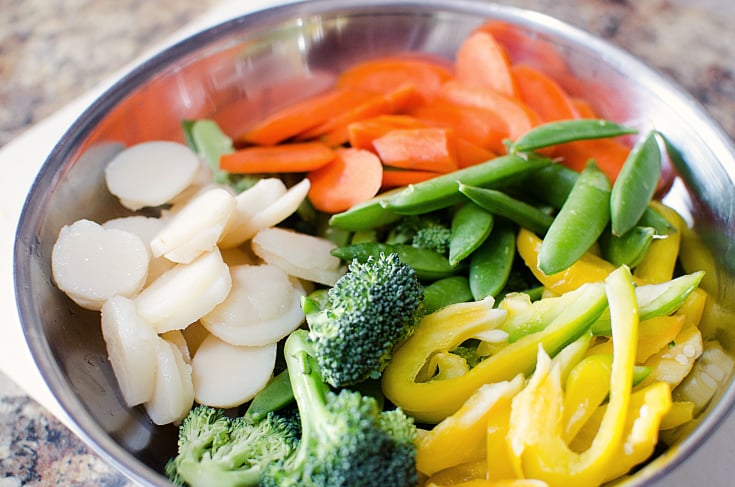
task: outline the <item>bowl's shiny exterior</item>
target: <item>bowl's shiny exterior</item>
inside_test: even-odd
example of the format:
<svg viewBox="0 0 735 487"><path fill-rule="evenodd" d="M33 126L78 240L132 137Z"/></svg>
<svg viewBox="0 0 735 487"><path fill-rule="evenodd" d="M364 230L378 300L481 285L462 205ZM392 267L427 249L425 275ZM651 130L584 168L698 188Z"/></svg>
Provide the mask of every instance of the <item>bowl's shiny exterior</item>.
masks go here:
<svg viewBox="0 0 735 487"><path fill-rule="evenodd" d="M137 482L152 485L168 484L161 472L176 446L176 427L153 427L141 409L127 409L119 395L101 337L98 313L80 310L53 286L50 270L50 251L61 226L83 217L101 221L124 213L103 185L103 165L122 147L152 139L182 140L180 121L191 117L215 117L228 133L236 133L275 107L294 101L329 85L340 70L360 60L394 52L413 51L450 59L467 34L486 20L495 19L513 24L525 40L509 46L513 58L548 64L545 68L573 94L593 98L603 116L643 127L655 127L668 135L689 165L676 164L679 175L666 200L684 214L713 253L714 265L707 282L709 290L722 305L731 306L735 296L732 275L735 222L735 149L727 137L687 94L625 53L581 31L537 13L465 0L413 0L397 2L384 0L319 0L273 8L227 22L177 44L134 70L96 101L63 136L42 168L27 199L17 234L15 270L19 309L28 343L46 382L77 427L77 432L107 459ZM735 399L732 386L720 392L699 426L674 448L627 481L637 486L665 476L709 435L729 412ZM547 60L551 48L561 55L577 80L573 84ZM727 322L716 332L729 354L734 349Z"/></svg>

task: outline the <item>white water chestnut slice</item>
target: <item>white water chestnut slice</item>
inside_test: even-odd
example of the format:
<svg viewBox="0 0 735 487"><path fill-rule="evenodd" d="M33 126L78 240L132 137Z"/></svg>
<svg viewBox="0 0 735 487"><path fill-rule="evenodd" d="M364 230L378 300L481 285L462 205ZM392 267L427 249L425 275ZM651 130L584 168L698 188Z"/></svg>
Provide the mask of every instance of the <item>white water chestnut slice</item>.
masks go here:
<svg viewBox="0 0 735 487"><path fill-rule="evenodd" d="M100 310L105 301L115 295L131 297L138 293L146 281L150 259L146 246L138 236L130 232L114 229L105 229L100 225L85 218L62 228L52 250L52 272L54 280L59 288L82 307L93 310Z"/></svg>
<svg viewBox="0 0 735 487"><path fill-rule="evenodd" d="M158 337L152 326L140 317L136 311L135 303L128 298L121 296L114 296L105 302L101 310L101 328L107 351L108 357L123 397L127 405L131 407L149 401L153 394L155 384L158 347Z"/></svg>
<svg viewBox="0 0 735 487"><path fill-rule="evenodd" d="M191 364L191 354L189 349L188 344L183 334L183 330L171 330L161 334L160 337L166 340L177 347L181 353L184 360L187 364Z"/></svg>
<svg viewBox="0 0 735 487"><path fill-rule="evenodd" d="M127 231L138 235L145 244L148 244L159 231L163 228L166 223L166 219L134 215L112 219L103 223L102 227L106 229L115 229ZM147 285L165 272L171 269L176 263L162 257L153 257L150 251L150 246L145 245L151 256L146 283Z"/></svg>
<svg viewBox="0 0 735 487"><path fill-rule="evenodd" d="M294 281L279 267L272 265L243 265L230 268L232 279L232 288L228 297L200 320L203 325L210 333L231 344L239 346L259 346L275 343L297 328L304 321L304 314L300 306L301 297L305 294L303 288L294 286Z"/></svg>
<svg viewBox="0 0 735 487"><path fill-rule="evenodd" d="M287 192L287 187L280 178L263 178L251 187L236 196L236 208L224 231L219 243L220 248L226 249L236 247L248 240L257 232L250 223L255 215L272 205Z"/></svg>
<svg viewBox="0 0 735 487"><path fill-rule="evenodd" d="M151 324L158 333L184 328L198 320L226 298L231 288L231 278L228 266L223 261L220 252L216 249L199 257L188 264L179 264L161 276L144 289L135 299L138 313Z"/></svg>
<svg viewBox="0 0 735 487"><path fill-rule="evenodd" d="M179 263L189 263L203 253L212 250L216 245L226 224L235 208L235 197L225 189L215 187L196 196L170 218L168 222L164 227L150 242L150 248L154 257L164 256L169 260Z"/></svg>
<svg viewBox="0 0 735 487"><path fill-rule="evenodd" d="M275 365L277 347L275 343L259 347L245 347L235 346L221 340L213 335L211 335L202 342L192 360L192 379L195 399L198 403L214 407L226 408L238 406L252 399L271 379Z"/></svg>
<svg viewBox="0 0 735 487"><path fill-rule="evenodd" d="M167 141L151 141L134 145L118 153L108 164L105 169L105 181L110 192L119 198L122 205L132 210L136 210L146 207L155 207L170 202L193 182L200 170L199 157L184 144Z"/></svg>
<svg viewBox="0 0 735 487"><path fill-rule="evenodd" d="M176 422L184 418L188 413L193 405L194 399L194 391L192 379L192 367L186 363L180 350L176 345L162 338L158 338L156 372L156 377L153 394L150 400L144 403L144 407L151 420L159 426Z"/></svg>
<svg viewBox="0 0 735 487"><path fill-rule="evenodd" d="M254 253L268 263L279 267L292 276L309 281L331 286L344 274L345 270L340 259L332 255L331 251L336 247L334 243L326 239L296 232L291 230L275 227L261 230L253 237L252 248Z"/></svg>

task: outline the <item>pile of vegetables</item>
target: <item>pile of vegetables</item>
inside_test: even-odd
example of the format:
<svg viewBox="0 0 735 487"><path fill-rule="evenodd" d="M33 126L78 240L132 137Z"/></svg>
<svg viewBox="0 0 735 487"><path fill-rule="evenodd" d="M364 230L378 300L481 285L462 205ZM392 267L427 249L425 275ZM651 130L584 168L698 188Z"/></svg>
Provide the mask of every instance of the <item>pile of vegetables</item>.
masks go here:
<svg viewBox="0 0 735 487"><path fill-rule="evenodd" d="M181 423L178 451L166 468L171 479L179 485L350 486L598 485L624 475L650 458L660 443L670 442L701 412L734 365L702 325L711 304L700 284L705 274L681 258L693 237L682 217L655 198L667 183L661 171L672 147L664 134L600 119L593 111L594 100L573 99L552 78L530 64L512 63L501 42L503 28L491 22L471 34L461 46L453 64L414 56L394 56L365 61L339 74L333 89L279 110L233 139L209 119L184 122L186 144L153 140L123 150L106 166L106 186L132 214L100 224L83 219L62 228L51 258L56 285L81 307L100 311L102 332L122 398L130 407L142 406L155 424Z"/></svg>

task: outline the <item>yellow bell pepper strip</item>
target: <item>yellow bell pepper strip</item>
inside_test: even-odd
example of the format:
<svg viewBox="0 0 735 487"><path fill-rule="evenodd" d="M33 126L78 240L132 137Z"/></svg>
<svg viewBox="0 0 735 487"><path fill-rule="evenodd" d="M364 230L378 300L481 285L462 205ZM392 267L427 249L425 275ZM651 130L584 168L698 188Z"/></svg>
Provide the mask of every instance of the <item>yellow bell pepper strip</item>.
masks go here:
<svg viewBox="0 0 735 487"><path fill-rule="evenodd" d="M509 429L511 408L512 401L508 401L498 408L488 417L487 426L486 444L487 460L487 473L486 478L489 480L495 480L512 479L517 478L511 457L507 437Z"/></svg>
<svg viewBox="0 0 735 487"><path fill-rule="evenodd" d="M538 280L548 289L557 294L561 295L573 290L585 283L602 282L615 268L611 263L589 252L584 255L565 270L555 274L547 275L538 268L538 256L541 248L542 240L532 232L523 228L518 232L517 241L517 251L527 266Z"/></svg>
<svg viewBox="0 0 735 487"><path fill-rule="evenodd" d="M680 331L672 343L648 359L644 364L651 368L651 372L641 385L647 385L658 381L667 383L673 388L680 384L691 371L695 362L703 352L703 342L698 327L690 327Z"/></svg>
<svg viewBox="0 0 735 487"><path fill-rule="evenodd" d="M548 484L542 481L534 479L511 479L491 480L475 479L464 482L452 484L438 484L433 482L426 484L426 487L441 487L450 485L453 487L548 487Z"/></svg>
<svg viewBox="0 0 735 487"><path fill-rule="evenodd" d="M670 387L665 383L657 382L635 392L631 395L630 402L625 420L623 440L617 446L613 461L609 462L604 477L604 482L610 481L624 475L634 467L650 457L661 435L660 432L662 423L671 410L672 404ZM598 433L600 425L608 406L603 404L596 410L594 415L589 419L570 446L575 451L583 451L587 449Z"/></svg>
<svg viewBox="0 0 735 487"><path fill-rule="evenodd" d="M432 475L424 482L424 487L432 486L439 487L460 485L475 480L481 480L486 478L487 466L483 459L478 461L470 462L453 466Z"/></svg>
<svg viewBox="0 0 735 487"><path fill-rule="evenodd" d="M672 279L679 253L682 229L687 225L682 217L673 209L655 200L649 203L667 220L671 227L671 231L667 235L654 238L642 260L637 264L634 270L634 275L644 281L655 283L665 282Z"/></svg>
<svg viewBox="0 0 735 487"><path fill-rule="evenodd" d="M565 383L565 390L563 404L563 438L568 444L573 440L581 428L608 396L610 389L610 376L612 368L612 355L604 354L594 354L588 356L572 369Z"/></svg>
<svg viewBox="0 0 735 487"><path fill-rule="evenodd" d="M486 450L486 442L488 417L495 414L505 406L508 410L512 398L523 386L523 377L519 375L512 380L483 385L452 415L447 417L417 441L416 464L420 472L430 475L453 466L485 459L487 455Z"/></svg>
<svg viewBox="0 0 735 487"><path fill-rule="evenodd" d="M707 300L707 293L701 289L696 289L687 297L680 307L675 313L677 315L684 315L685 320L681 328L687 328L693 326L700 326L706 306Z"/></svg>
<svg viewBox="0 0 735 487"><path fill-rule="evenodd" d="M562 418L564 398L559 367L552 367L551 359L540 349L536 369L525 389L514 398L512 406L509 436L513 458L520 477L539 479L547 482L550 486L585 487L600 485L607 477L610 466L615 460L623 440L626 417L630 401L638 326L638 316L632 277L627 267L620 267L608 276L604 283L610 308L614 348L610 385L609 401L598 431L588 449L580 453L571 450L564 438Z"/></svg>
<svg viewBox="0 0 735 487"><path fill-rule="evenodd" d="M641 321L640 326L636 357L636 363L643 363L655 354L668 347L671 342L675 340L677 336L683 327L685 320L685 316L680 314L679 315L661 316Z"/></svg>
<svg viewBox="0 0 735 487"><path fill-rule="evenodd" d="M604 284L588 284L579 290L577 298L542 330L524 337L486 358L462 376L444 380L431 380L418 383L416 379L432 356L438 352L451 350L464 341L478 334L481 330L496 327L503 322L506 312L498 309L489 309L486 301L450 305L423 318L411 337L396 350L382 377L382 386L386 397L420 422L436 423L457 411L466 400L483 384L509 380L519 373L528 374L534 369L539 343L553 355L586 332L607 306Z"/></svg>

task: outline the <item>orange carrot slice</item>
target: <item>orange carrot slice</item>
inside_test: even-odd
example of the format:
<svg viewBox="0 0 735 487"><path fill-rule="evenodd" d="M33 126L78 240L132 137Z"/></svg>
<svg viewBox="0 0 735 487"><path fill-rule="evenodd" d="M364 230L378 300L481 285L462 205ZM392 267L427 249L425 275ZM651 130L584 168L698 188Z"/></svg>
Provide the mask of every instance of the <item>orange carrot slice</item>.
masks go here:
<svg viewBox="0 0 735 487"><path fill-rule="evenodd" d="M278 111L266 118L246 132L240 139L248 143L262 145L273 145L291 138L324 122L346 111L364 101L366 97L372 94L361 90L351 89L333 89L324 93L308 98Z"/></svg>
<svg viewBox="0 0 735 487"><path fill-rule="evenodd" d="M474 106L492 111L501 117L508 126L508 135L512 140L516 140L522 135L539 123L538 116L523 103L516 99L504 95L491 89L467 85L457 81L449 81L442 86L441 97L456 104Z"/></svg>
<svg viewBox="0 0 735 487"><path fill-rule="evenodd" d="M335 150L336 156L331 162L316 170L309 172L307 176L311 183L308 195L311 202L316 209L326 212L333 213L344 211L358 203L365 201L375 196L381 187L383 170L381 162L375 154L365 150L350 148L339 148Z"/></svg>
<svg viewBox="0 0 735 487"><path fill-rule="evenodd" d="M548 122L558 120L578 118L578 115L569 97L559 84L541 71L526 65L514 65L512 69L520 92L521 98L530 108L536 112L543 122Z"/></svg>
<svg viewBox="0 0 735 487"><path fill-rule="evenodd" d="M497 156L494 152L472 143L464 139L457 138L456 142L457 154L457 160L459 168L463 168L485 162L494 158Z"/></svg>
<svg viewBox="0 0 735 487"><path fill-rule="evenodd" d="M576 111L581 118L586 118L593 119L600 118L599 116L592 106L586 99L575 97L570 100Z"/></svg>
<svg viewBox="0 0 735 487"><path fill-rule="evenodd" d="M490 89L511 97L517 96L518 91L507 52L488 31L479 30L470 34L462 43L457 51L455 63L456 79L462 83L470 86Z"/></svg>
<svg viewBox="0 0 735 487"><path fill-rule="evenodd" d="M384 93L388 93L407 83L414 85L425 101L431 100L439 89L442 83L450 78L452 74L450 70L437 62L424 59L395 56L388 56L362 62L344 71L337 80L337 86L344 88L358 89Z"/></svg>
<svg viewBox="0 0 735 487"><path fill-rule="evenodd" d="M435 102L422 106L411 112L415 117L429 125L433 126L453 129L457 137L465 139L475 144L498 153L503 153L506 149L502 141L508 137L508 128L504 120L497 114L489 110L473 106L461 105L438 99Z"/></svg>
<svg viewBox="0 0 735 487"><path fill-rule="evenodd" d="M353 122L381 115L386 115L404 111L423 103L421 96L415 86L409 84L405 84L388 93L369 96L362 102L339 115L326 121L315 127L300 134L296 139L305 140L320 137L322 142L330 146L342 145L349 141L348 125Z"/></svg>
<svg viewBox="0 0 735 487"><path fill-rule="evenodd" d="M254 174L259 173L304 172L317 169L327 164L335 158L335 152L326 145L320 142L306 142L302 143L283 144L275 146L252 146L221 156L220 161L220 166L223 170L234 173Z"/></svg>
<svg viewBox="0 0 735 487"><path fill-rule="evenodd" d="M436 128L418 128L414 129L395 129L374 140L373 145L383 165L407 169L430 171L444 173L454 171L458 168L454 135L450 129Z"/></svg>
<svg viewBox="0 0 735 487"><path fill-rule="evenodd" d="M382 188L392 188L406 186L410 184L415 184L438 176L440 173L428 171L414 170L400 170L388 168L384 168L382 182Z"/></svg>
<svg viewBox="0 0 735 487"><path fill-rule="evenodd" d="M411 115L380 115L371 118L351 123L348 127L349 141L350 146L356 148L370 150L374 152L373 141L382 136L395 129L423 128L427 125Z"/></svg>

